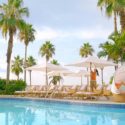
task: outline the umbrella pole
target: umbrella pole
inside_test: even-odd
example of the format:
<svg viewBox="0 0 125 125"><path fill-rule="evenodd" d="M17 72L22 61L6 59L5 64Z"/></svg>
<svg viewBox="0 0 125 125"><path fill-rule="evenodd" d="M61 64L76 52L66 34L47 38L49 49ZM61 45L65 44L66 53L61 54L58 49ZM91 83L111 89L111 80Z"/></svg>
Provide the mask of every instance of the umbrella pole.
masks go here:
<svg viewBox="0 0 125 125"><path fill-rule="evenodd" d="M46 60L46 84L48 87L48 81L47 70L47 58Z"/></svg>
<svg viewBox="0 0 125 125"><path fill-rule="evenodd" d="M103 79L103 68L101 68L101 72L102 84L102 86L104 82Z"/></svg>
<svg viewBox="0 0 125 125"><path fill-rule="evenodd" d="M29 72L30 77L29 75L30 79L30 87L31 85L31 69Z"/></svg>
<svg viewBox="0 0 125 125"><path fill-rule="evenodd" d="M87 85L89 85L89 77L87 75ZM87 68L87 73L88 71L88 66Z"/></svg>
<svg viewBox="0 0 125 125"><path fill-rule="evenodd" d="M82 75L81 77L81 87L82 85Z"/></svg>
<svg viewBox="0 0 125 125"><path fill-rule="evenodd" d="M92 88L90 88L91 86L91 67L92 63L90 61L90 75L89 80L90 78L89 83L89 84L90 92Z"/></svg>

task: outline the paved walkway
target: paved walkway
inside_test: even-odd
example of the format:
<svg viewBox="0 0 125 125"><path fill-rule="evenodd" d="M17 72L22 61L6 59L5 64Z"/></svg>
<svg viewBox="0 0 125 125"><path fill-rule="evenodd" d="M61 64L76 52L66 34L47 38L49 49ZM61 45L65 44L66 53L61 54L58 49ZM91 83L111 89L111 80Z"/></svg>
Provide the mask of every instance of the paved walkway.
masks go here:
<svg viewBox="0 0 125 125"><path fill-rule="evenodd" d="M15 99L23 99L38 100L42 100L53 101L64 102L79 103L81 104L82 103L99 104L112 104L116 105L120 104L125 105L125 103L113 102L110 100L106 100L105 98L101 97L100 96L99 100L78 100L66 99L62 99L48 98L44 98L30 97L22 97L10 95L0 95L0 98L8 98L12 99L10 98Z"/></svg>

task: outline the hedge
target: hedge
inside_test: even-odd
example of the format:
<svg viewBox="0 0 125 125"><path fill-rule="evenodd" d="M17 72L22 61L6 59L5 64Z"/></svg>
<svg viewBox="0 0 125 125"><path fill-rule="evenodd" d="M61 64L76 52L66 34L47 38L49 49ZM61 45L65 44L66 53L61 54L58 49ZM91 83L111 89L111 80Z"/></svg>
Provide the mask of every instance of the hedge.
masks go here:
<svg viewBox="0 0 125 125"><path fill-rule="evenodd" d="M13 94L14 94L15 91L19 91L24 90L26 86L26 82L22 80L10 80L8 84L6 84L6 80L4 79L0 79L0 94L10 94L8 95Z"/></svg>

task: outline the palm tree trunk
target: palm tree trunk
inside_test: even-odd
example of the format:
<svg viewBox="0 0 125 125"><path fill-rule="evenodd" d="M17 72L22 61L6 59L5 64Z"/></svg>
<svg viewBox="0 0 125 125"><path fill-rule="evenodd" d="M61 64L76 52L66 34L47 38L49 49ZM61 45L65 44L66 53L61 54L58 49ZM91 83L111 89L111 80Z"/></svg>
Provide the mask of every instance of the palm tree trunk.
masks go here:
<svg viewBox="0 0 125 125"><path fill-rule="evenodd" d="M120 12L120 19L121 31L123 32L125 29L125 10L123 8Z"/></svg>
<svg viewBox="0 0 125 125"><path fill-rule="evenodd" d="M27 45L25 45L25 54L24 67L24 80L26 83L26 65L27 53Z"/></svg>
<svg viewBox="0 0 125 125"><path fill-rule="evenodd" d="M46 84L48 87L48 81L47 70L47 57L46 59Z"/></svg>
<svg viewBox="0 0 125 125"><path fill-rule="evenodd" d="M119 61L114 61L114 63L118 64L114 66L115 72L118 68Z"/></svg>
<svg viewBox="0 0 125 125"><path fill-rule="evenodd" d="M19 75L17 75L17 80L19 80Z"/></svg>
<svg viewBox="0 0 125 125"><path fill-rule="evenodd" d="M9 33L9 39L8 43L7 56L7 72L6 76L7 74L6 79L6 84L10 83L9 82L10 74L10 64L12 51L13 45L13 32L10 28Z"/></svg>
<svg viewBox="0 0 125 125"><path fill-rule="evenodd" d="M115 10L114 13L114 32L117 33L118 32L117 27L117 15Z"/></svg>
<svg viewBox="0 0 125 125"><path fill-rule="evenodd" d="M115 72L118 68L118 66L114 66L115 68Z"/></svg>

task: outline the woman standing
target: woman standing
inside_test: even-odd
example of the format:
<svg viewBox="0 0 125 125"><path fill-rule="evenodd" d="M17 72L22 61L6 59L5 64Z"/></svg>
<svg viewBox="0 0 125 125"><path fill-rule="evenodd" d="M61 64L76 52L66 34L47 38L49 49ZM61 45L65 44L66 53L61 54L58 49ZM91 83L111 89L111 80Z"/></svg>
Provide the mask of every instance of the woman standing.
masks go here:
<svg viewBox="0 0 125 125"><path fill-rule="evenodd" d="M98 74L99 76L98 71L95 67L94 71L91 70L90 79L91 79L90 82L90 88L92 92L96 89L97 84L96 79L96 78Z"/></svg>

